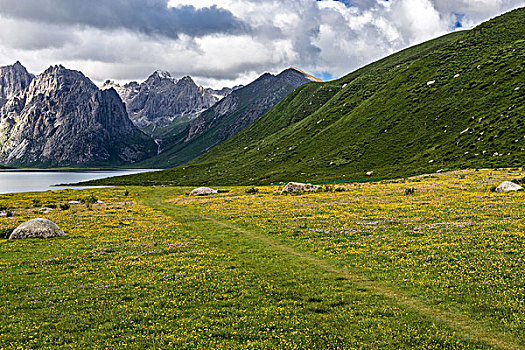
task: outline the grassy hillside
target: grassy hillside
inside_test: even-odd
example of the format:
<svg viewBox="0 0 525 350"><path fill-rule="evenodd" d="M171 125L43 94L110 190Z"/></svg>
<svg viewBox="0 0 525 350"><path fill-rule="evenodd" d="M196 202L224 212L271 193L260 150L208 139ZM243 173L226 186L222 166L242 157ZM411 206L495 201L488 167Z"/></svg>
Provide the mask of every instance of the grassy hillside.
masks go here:
<svg viewBox="0 0 525 350"><path fill-rule="evenodd" d="M364 177L366 172L373 171L374 177L386 178L460 168L502 167L521 166L525 159L525 135L523 129L525 118L525 26L525 9L519 9L489 21L469 31L454 33L405 50L365 67L340 79L325 83L312 83L300 87L255 123L216 148L184 166L162 172L107 180L100 183L135 184L225 184L274 183L284 181L323 181Z"/></svg>

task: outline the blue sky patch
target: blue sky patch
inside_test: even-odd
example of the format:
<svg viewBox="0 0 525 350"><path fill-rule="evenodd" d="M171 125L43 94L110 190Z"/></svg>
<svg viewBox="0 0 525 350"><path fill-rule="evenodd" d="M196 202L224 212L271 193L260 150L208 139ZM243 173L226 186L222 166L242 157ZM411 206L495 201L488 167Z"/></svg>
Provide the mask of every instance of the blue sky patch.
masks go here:
<svg viewBox="0 0 525 350"><path fill-rule="evenodd" d="M334 80L332 79L334 79L333 75L327 72L315 72L317 73L313 74L315 77L324 81Z"/></svg>

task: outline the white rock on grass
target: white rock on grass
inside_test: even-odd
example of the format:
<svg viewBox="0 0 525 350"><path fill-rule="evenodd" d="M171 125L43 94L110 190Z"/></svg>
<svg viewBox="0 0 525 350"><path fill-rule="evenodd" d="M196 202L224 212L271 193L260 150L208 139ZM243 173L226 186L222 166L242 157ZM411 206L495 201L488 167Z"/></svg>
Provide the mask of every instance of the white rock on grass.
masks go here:
<svg viewBox="0 0 525 350"><path fill-rule="evenodd" d="M211 194L217 194L218 192L219 191L209 188L205 187L201 187L195 189L190 192L190 195L195 196Z"/></svg>
<svg viewBox="0 0 525 350"><path fill-rule="evenodd" d="M314 191L319 190L320 186L309 184L293 182L289 182L283 189L282 192L289 192L310 191Z"/></svg>
<svg viewBox="0 0 525 350"><path fill-rule="evenodd" d="M374 171L369 171L367 172L366 173L367 176L372 176L374 173Z"/></svg>
<svg viewBox="0 0 525 350"><path fill-rule="evenodd" d="M502 192L517 191L522 189L522 186L519 185L509 181L505 181L499 185L496 189L495 191L498 192Z"/></svg>
<svg viewBox="0 0 525 350"><path fill-rule="evenodd" d="M51 221L41 218L37 218L26 222L17 227L10 235L9 239L16 239L39 238L45 238L65 236L65 234L56 224Z"/></svg>

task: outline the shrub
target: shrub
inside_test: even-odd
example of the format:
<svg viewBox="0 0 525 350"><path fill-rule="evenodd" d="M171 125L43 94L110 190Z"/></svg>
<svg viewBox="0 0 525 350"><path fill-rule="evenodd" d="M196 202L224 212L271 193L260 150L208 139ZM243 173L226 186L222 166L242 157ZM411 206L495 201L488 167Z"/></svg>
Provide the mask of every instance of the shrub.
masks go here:
<svg viewBox="0 0 525 350"><path fill-rule="evenodd" d="M405 189L405 195L411 195L415 194L415 188L409 188Z"/></svg>
<svg viewBox="0 0 525 350"><path fill-rule="evenodd" d="M70 209L70 205L67 203L63 204L60 204L60 209L66 211L64 210L68 210Z"/></svg>
<svg viewBox="0 0 525 350"><path fill-rule="evenodd" d="M517 183L515 184L525 185L525 177L518 179L513 179L512 182Z"/></svg>
<svg viewBox="0 0 525 350"><path fill-rule="evenodd" d="M80 202L84 204L92 204L97 203L98 199L97 197L92 194L88 197L85 197L80 199Z"/></svg>
<svg viewBox="0 0 525 350"><path fill-rule="evenodd" d="M5 211L7 211L8 207L6 206L8 205L0 204L0 212Z"/></svg>
<svg viewBox="0 0 525 350"><path fill-rule="evenodd" d="M322 191L327 192L333 192L334 190L333 186L329 185L324 185L322 189Z"/></svg>
<svg viewBox="0 0 525 350"><path fill-rule="evenodd" d="M248 189L245 192L245 193L250 194L255 194L259 192L259 189L255 187L252 187Z"/></svg>

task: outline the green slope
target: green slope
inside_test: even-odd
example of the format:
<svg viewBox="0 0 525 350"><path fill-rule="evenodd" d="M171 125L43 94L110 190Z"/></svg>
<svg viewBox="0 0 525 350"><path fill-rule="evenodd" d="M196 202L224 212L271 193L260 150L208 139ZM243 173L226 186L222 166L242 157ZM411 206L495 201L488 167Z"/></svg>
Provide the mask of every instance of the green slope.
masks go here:
<svg viewBox="0 0 525 350"><path fill-rule="evenodd" d="M374 171L374 177L385 178L459 168L522 166L525 159L525 96L525 27L525 9L518 9L483 24L469 31L454 33L405 50L367 66L340 79L325 83L311 83L297 89L259 120L221 145L184 166L161 172L107 180L99 183L140 184L154 183L187 184L240 184L273 183L284 181L324 181L364 177L366 171Z"/></svg>

